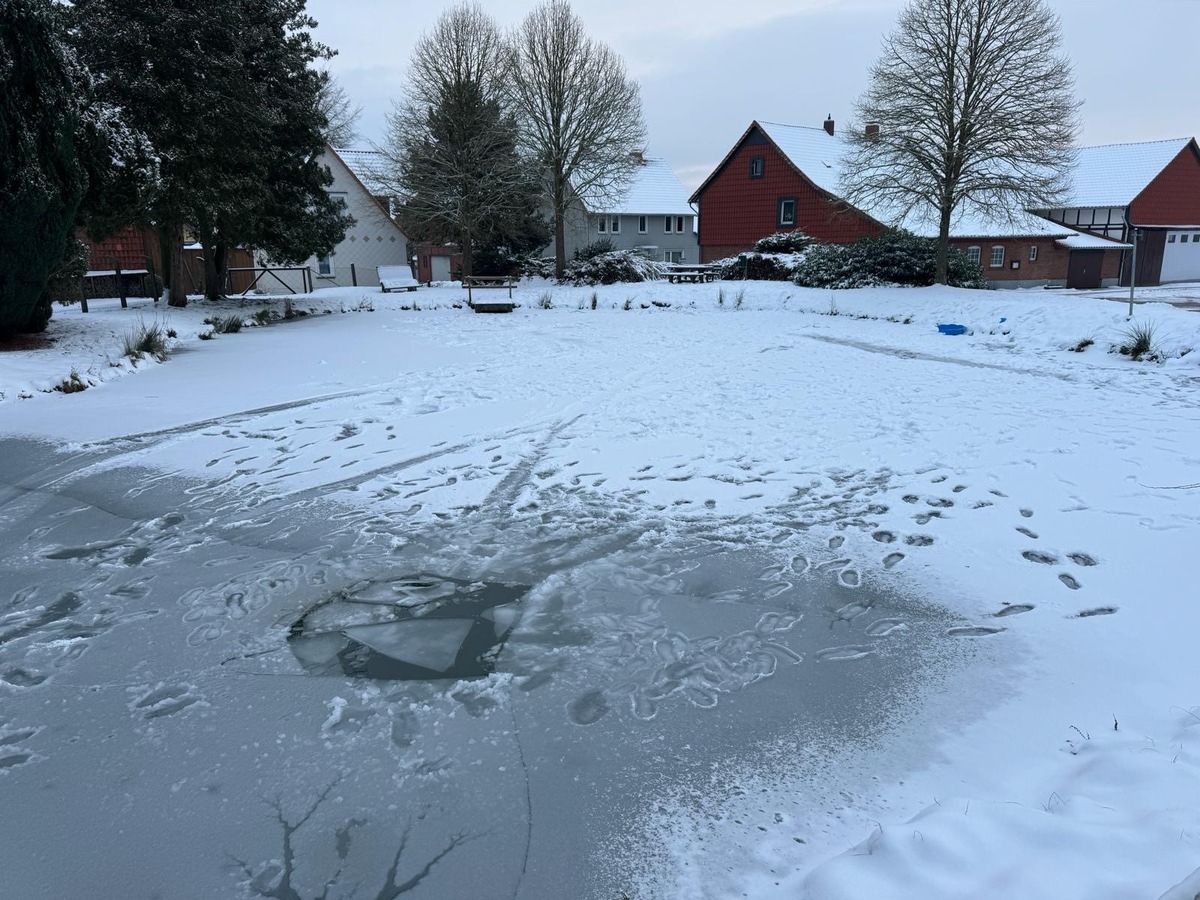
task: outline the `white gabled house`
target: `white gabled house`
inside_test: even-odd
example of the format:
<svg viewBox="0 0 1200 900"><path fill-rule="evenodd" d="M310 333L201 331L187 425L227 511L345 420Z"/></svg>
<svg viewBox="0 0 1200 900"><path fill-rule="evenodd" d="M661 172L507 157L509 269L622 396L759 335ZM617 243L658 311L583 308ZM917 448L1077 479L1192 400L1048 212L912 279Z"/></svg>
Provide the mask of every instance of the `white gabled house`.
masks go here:
<svg viewBox="0 0 1200 900"><path fill-rule="evenodd" d="M635 166L633 176L620 195L605 197L580 197L569 207L565 222L566 255L569 262L577 250L606 239L618 250L636 250L656 261L698 263L699 249L695 224L696 210L690 205L686 192L668 163L664 159L648 157L634 153ZM546 254L554 254L552 244Z"/></svg>
<svg viewBox="0 0 1200 900"><path fill-rule="evenodd" d="M331 254L325 257L311 257L300 265L309 269L313 288L353 285L379 287L377 268L383 266L410 265L409 242L389 212L391 200L376 173L383 171L383 158L373 150L336 149L327 145L322 160L330 169L334 181L328 189L331 195L342 199L355 222ZM295 293L303 290L303 272L282 272L277 279L268 276L261 279L258 286L264 293L279 293L283 291L281 280ZM260 261L260 265L271 265L265 261Z"/></svg>

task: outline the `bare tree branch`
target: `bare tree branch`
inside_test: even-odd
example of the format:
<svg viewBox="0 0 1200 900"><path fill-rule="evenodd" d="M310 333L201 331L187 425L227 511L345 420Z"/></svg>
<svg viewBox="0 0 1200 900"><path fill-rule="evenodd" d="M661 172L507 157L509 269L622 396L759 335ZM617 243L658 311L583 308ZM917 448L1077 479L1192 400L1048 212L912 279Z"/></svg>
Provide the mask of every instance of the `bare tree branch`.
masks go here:
<svg viewBox="0 0 1200 900"><path fill-rule="evenodd" d="M330 73L324 73L325 77L320 88L317 104L327 121L324 131L325 140L334 147L339 148L351 147L358 141L357 124L362 114L362 107L354 104L341 84Z"/></svg>
<svg viewBox="0 0 1200 900"><path fill-rule="evenodd" d="M620 198L636 166L630 154L644 149L646 135L638 85L628 76L622 59L607 46L588 37L582 22L566 0L546 0L529 14L511 38L511 59L518 76L513 81L513 99L522 116L530 147L540 169L544 192L552 204L555 230L556 274L560 276L565 266L565 213L576 198L612 200Z"/></svg>
<svg viewBox="0 0 1200 900"><path fill-rule="evenodd" d="M1070 61L1062 54L1060 22L1042 0L910 0L871 71L871 82L855 109L860 123L878 125L878 133L866 134L862 126L851 130L841 193L852 203L896 224L915 217L937 221L939 237L937 281L946 282L949 232L955 215L980 211L992 219L1014 221L1031 207L1051 207L1067 191L1080 119Z"/></svg>

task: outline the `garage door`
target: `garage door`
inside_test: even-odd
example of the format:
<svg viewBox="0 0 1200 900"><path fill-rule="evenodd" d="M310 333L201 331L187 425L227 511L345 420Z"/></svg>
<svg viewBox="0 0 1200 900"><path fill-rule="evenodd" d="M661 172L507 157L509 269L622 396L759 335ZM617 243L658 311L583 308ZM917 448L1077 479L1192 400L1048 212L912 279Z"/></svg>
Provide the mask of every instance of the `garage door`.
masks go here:
<svg viewBox="0 0 1200 900"><path fill-rule="evenodd" d="M1192 231L1167 232L1161 271L1161 282L1200 281L1200 230Z"/></svg>

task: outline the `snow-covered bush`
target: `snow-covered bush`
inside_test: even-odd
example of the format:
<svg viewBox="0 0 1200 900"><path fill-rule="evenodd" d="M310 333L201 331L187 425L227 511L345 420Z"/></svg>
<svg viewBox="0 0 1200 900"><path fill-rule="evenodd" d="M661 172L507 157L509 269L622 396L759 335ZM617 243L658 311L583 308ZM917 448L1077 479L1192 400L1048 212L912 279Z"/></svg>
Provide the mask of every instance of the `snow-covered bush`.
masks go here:
<svg viewBox="0 0 1200 900"><path fill-rule="evenodd" d="M600 255L612 252L616 249L615 244L609 239L605 238L601 238L583 247L579 248L574 252L573 259L577 261L583 261L590 260Z"/></svg>
<svg viewBox="0 0 1200 900"><path fill-rule="evenodd" d="M753 249L760 253L794 254L800 252L813 243L813 238L802 232L797 230L788 232L777 232L761 239L756 242Z"/></svg>
<svg viewBox="0 0 1200 900"><path fill-rule="evenodd" d="M849 245L813 244L805 252L796 272L795 280L800 286L840 289L848 289L889 284L927 287L935 282L936 270L937 239L918 236L904 230L888 229L873 237L863 238ZM953 286L972 288L987 288L987 283L978 264L972 263L962 251L951 246L948 261L948 283Z"/></svg>
<svg viewBox="0 0 1200 900"><path fill-rule="evenodd" d="M662 278L665 271L663 264L649 259L635 251L624 250L603 253L587 260L577 260L568 265L561 279L564 284L583 285L611 284L625 282L640 282Z"/></svg>
<svg viewBox="0 0 1200 900"><path fill-rule="evenodd" d="M721 260L716 263L720 268L720 277L724 280L753 280L784 281L791 280L803 258L803 254L795 253L769 253L750 251L737 256Z"/></svg>

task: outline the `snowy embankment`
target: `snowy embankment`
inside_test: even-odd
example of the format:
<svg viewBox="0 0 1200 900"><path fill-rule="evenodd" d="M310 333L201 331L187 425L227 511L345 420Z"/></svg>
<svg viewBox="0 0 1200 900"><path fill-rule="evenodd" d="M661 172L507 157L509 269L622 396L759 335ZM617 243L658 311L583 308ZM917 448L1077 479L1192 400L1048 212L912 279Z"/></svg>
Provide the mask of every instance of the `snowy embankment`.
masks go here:
<svg viewBox="0 0 1200 900"><path fill-rule="evenodd" d="M386 296L363 288L321 292L295 303L318 316L199 341L204 318L280 307L277 299L166 309L146 301L92 303L93 313L56 309L47 350L0 353L0 429L90 446L131 431L186 434L188 442L145 448L146 463L207 474L244 493L341 491L343 502L402 508L415 527L482 507L510 478L499 455L531 459L511 505L585 483L621 505L621 515L656 522L655 540L706 519L758 546L805 550L762 576L769 581L825 572L847 589L876 584L930 599L958 617L944 638L983 647L992 657L919 703L909 730L882 714L878 738L783 766L795 745L763 746L718 773L706 797L646 794L634 848L614 846L603 866L609 896L649 898L1151 898L1190 900L1200 891L1200 681L1196 677L1195 541L1200 532L1200 315L1161 304L1139 305L1132 321L1153 326L1157 361L1135 362L1112 350L1129 340L1125 305L1060 291L972 292L951 289L819 291L768 283L698 285L522 286L513 316L474 316L453 287ZM827 642L805 665L853 667L906 625L847 605L829 625ZM141 318L174 330L175 357L162 364L121 362L122 338ZM442 448L422 476L387 482L378 460L415 463L433 446ZM69 396L52 392L73 370L94 387ZM387 388L389 406L367 406L362 394ZM940 322L966 325L962 337L938 335ZM325 408L293 413L301 398ZM482 463L471 442L497 455ZM137 402L136 427L121 411Z"/></svg>

